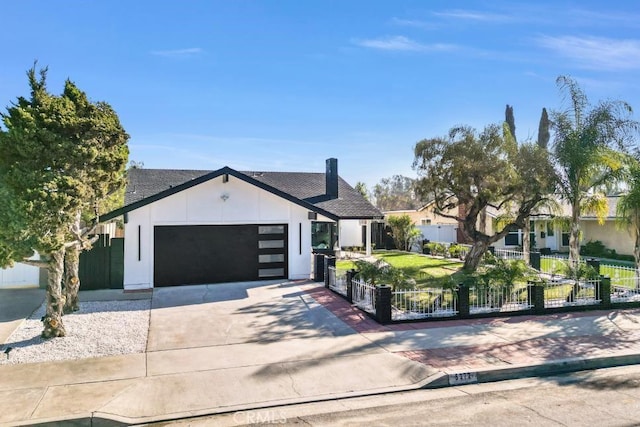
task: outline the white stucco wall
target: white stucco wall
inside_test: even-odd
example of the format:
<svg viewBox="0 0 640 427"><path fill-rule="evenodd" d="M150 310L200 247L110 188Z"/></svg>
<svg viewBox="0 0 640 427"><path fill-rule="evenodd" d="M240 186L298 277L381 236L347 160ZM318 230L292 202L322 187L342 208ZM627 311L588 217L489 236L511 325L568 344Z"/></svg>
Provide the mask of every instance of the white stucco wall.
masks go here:
<svg viewBox="0 0 640 427"><path fill-rule="evenodd" d="M37 287L39 283L39 268L37 267L19 263L14 264L14 266L6 269L0 269L0 288L25 287Z"/></svg>
<svg viewBox="0 0 640 427"><path fill-rule="evenodd" d="M364 246L366 242L363 242L362 235L362 225L360 225L360 220L339 220L339 242L341 247L354 246Z"/></svg>
<svg viewBox="0 0 640 427"><path fill-rule="evenodd" d="M609 220L601 225L595 220L582 220L580 225L583 235L581 242L581 246L590 241L600 241L609 249L615 249L617 253L631 255L633 254L634 240L629 230L625 229L621 229L617 227L615 221Z"/></svg>
<svg viewBox="0 0 640 427"><path fill-rule="evenodd" d="M40 268L21 263L16 262L13 266L5 269L0 269L0 288L29 287L35 287L39 286L40 278ZM39 260L41 256L37 253L29 259L35 260Z"/></svg>
<svg viewBox="0 0 640 427"><path fill-rule="evenodd" d="M308 218L308 210L259 188L229 175L229 182L223 184L221 176L130 212L125 227L125 248L124 289L144 289L153 287L154 256L153 227L159 225L222 225L245 224L288 224L289 253L288 262L289 280L310 278L311 222ZM140 230L140 259L138 259L138 230ZM302 253L300 253L300 237L302 241ZM221 195L228 196L225 202ZM302 233L300 236L300 224L302 224Z"/></svg>

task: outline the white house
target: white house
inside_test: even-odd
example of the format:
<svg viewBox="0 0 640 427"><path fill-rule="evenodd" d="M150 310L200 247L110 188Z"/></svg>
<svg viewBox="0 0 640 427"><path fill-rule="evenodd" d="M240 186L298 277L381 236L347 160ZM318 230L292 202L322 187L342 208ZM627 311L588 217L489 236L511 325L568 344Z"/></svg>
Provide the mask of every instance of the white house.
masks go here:
<svg viewBox="0 0 640 427"><path fill-rule="evenodd" d="M337 174L337 159L327 159L327 173L263 172L240 172L227 167L214 171L137 169L130 170L125 206L101 217L101 222L124 217L124 290L144 289L161 286L258 280L279 278L306 279L311 275L310 255L313 249L368 244L370 251L370 239L362 240L363 231L362 222L369 228L372 220L382 219L382 214Z"/></svg>

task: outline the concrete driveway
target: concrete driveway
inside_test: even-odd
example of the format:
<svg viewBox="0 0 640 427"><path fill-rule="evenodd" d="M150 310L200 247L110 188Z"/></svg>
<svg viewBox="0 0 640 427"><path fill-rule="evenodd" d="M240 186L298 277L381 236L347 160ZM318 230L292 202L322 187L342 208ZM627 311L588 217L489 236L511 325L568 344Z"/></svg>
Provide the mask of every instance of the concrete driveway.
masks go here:
<svg viewBox="0 0 640 427"><path fill-rule="evenodd" d="M44 289L34 288L0 288L0 344L5 342L14 330L41 305L44 300L45 294Z"/></svg>
<svg viewBox="0 0 640 427"><path fill-rule="evenodd" d="M161 407L163 413L203 413L227 411L259 405L323 399L374 391L387 391L395 387L409 387L436 372L420 364L390 353L356 332L319 304L299 287L306 282L284 282L278 281L159 288L154 290L147 351L146 378L129 387L100 408L100 412L127 416L131 419L154 416Z"/></svg>
<svg viewBox="0 0 640 427"><path fill-rule="evenodd" d="M280 282L256 282L159 288L155 289L153 294L150 332L147 350L151 352L176 349L249 343L265 343L304 338L312 338L354 335L354 331L317 303L297 286L296 282Z"/></svg>

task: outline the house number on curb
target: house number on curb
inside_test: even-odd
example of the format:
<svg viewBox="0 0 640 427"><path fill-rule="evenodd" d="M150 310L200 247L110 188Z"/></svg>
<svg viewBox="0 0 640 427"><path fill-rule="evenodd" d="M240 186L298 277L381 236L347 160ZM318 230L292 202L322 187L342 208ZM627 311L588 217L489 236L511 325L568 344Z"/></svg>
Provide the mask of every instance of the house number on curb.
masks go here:
<svg viewBox="0 0 640 427"><path fill-rule="evenodd" d="M466 373L461 373L449 374L449 385L461 385L474 383L478 383L476 372L464 372Z"/></svg>

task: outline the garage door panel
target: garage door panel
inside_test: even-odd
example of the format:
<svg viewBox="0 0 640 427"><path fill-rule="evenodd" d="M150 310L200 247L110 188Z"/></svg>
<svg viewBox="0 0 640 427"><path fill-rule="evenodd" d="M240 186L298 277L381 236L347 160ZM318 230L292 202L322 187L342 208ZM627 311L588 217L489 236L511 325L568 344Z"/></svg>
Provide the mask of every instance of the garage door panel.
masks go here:
<svg viewBox="0 0 640 427"><path fill-rule="evenodd" d="M154 231L154 286L167 286L185 284L199 284L257 280L261 278L287 277L287 246L286 225L267 226L251 225L212 226L198 225L196 226L155 226ZM284 234L275 234L274 231L284 231Z"/></svg>

